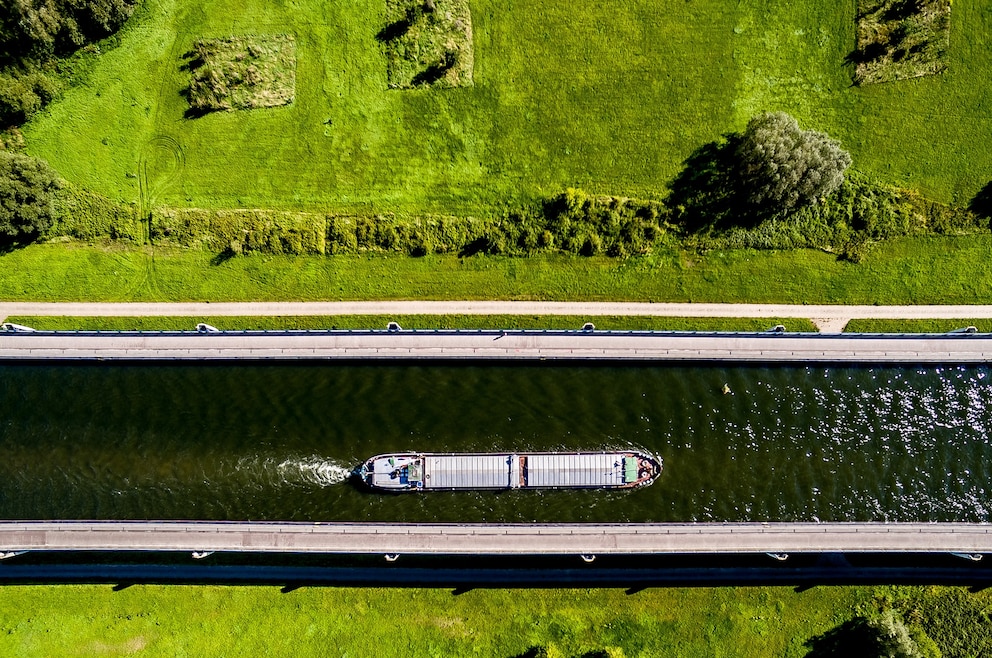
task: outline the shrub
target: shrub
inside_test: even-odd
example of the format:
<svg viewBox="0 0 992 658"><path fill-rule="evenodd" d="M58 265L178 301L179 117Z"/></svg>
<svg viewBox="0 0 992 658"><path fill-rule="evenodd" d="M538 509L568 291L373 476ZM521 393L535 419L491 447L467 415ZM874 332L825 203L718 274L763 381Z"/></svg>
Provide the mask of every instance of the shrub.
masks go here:
<svg viewBox="0 0 992 658"><path fill-rule="evenodd" d="M856 65L854 79L857 84L879 83L941 73L947 69L946 54L949 43L951 0L859 0L857 4L857 49L848 59Z"/></svg>
<svg viewBox="0 0 992 658"><path fill-rule="evenodd" d="M145 230L136 205L113 200L79 188L66 182L54 195L55 221L44 237L67 237L83 240L91 240L105 238L140 243L144 240Z"/></svg>
<svg viewBox="0 0 992 658"><path fill-rule="evenodd" d="M0 151L0 244L8 247L33 241L52 226L55 216L55 194L61 185L58 175L45 161L24 155Z"/></svg>
<svg viewBox="0 0 992 658"><path fill-rule="evenodd" d="M403 89L423 86L456 87L471 85L474 62L471 13L467 0L386 0L385 6L388 23L377 35L386 55L388 86L394 89Z"/></svg>
<svg viewBox="0 0 992 658"><path fill-rule="evenodd" d="M761 114L751 120L736 147L737 168L739 179L736 183L751 214L756 217L761 217L790 212L828 195L837 189L844 180L844 173L851 164L851 156L824 133L808 130L802 131L794 118L783 112Z"/></svg>
<svg viewBox="0 0 992 658"><path fill-rule="evenodd" d="M353 253L358 251L360 241L354 218L328 216L327 221L326 246L327 254Z"/></svg>
<svg viewBox="0 0 992 658"><path fill-rule="evenodd" d="M269 210L221 210L157 208L152 212L151 235L153 240L188 247L201 247L220 252L228 249L235 241L243 246L243 251L280 254L324 254L326 249L327 218L323 215Z"/></svg>
<svg viewBox="0 0 992 658"><path fill-rule="evenodd" d="M23 123L29 119L58 94L58 84L42 72L25 73L17 70L9 70L0 74L0 126L18 125Z"/></svg>
<svg viewBox="0 0 992 658"><path fill-rule="evenodd" d="M18 0L5 3L0 13L0 128L23 123L55 97L59 90L58 84L45 72L55 57L69 54L87 43L106 37L119 29L131 14L136 0Z"/></svg>

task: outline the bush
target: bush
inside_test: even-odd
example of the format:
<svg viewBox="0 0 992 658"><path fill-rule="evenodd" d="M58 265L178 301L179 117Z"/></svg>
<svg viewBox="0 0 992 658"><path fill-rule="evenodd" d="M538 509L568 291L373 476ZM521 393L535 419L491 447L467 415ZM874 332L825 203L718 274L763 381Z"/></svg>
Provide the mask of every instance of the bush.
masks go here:
<svg viewBox="0 0 992 658"><path fill-rule="evenodd" d="M296 43L293 35L276 35L264 36L252 35L197 41L186 55L191 76L186 94L190 104L190 114L198 115L213 111L273 107L292 103L295 95Z"/></svg>
<svg viewBox="0 0 992 658"><path fill-rule="evenodd" d="M143 242L145 230L136 205L113 200L81 189L66 182L54 195L55 220L51 228L46 232L45 237L67 237L83 240L91 240L105 238L139 243Z"/></svg>
<svg viewBox="0 0 992 658"><path fill-rule="evenodd" d="M24 155L0 151L0 244L7 247L33 241L52 226L55 216L55 194L61 185L58 175L45 161Z"/></svg>
<svg viewBox="0 0 992 658"><path fill-rule="evenodd" d="M925 649L921 649L904 623L891 609L869 618L857 618L849 621L820 636L807 640L806 645L810 650L806 658L824 658L840 656L861 656L865 658L939 658L939 650L935 656L933 652L934 644L927 638ZM916 636L922 639L926 636L917 628Z"/></svg>
<svg viewBox="0 0 992 658"><path fill-rule="evenodd" d="M243 252L254 252L280 254L324 254L326 250L327 219L324 215L268 210L222 210L157 208L152 212L151 234L152 240L187 247L199 247L221 252L229 250L234 243L242 245Z"/></svg>
<svg viewBox="0 0 992 658"><path fill-rule="evenodd" d="M844 173L851 164L851 156L824 133L808 130L802 131L794 118L783 112L761 114L751 120L736 147L737 167L740 179L736 183L753 217L765 217L781 213L787 213L827 196L837 189L844 180Z"/></svg>
<svg viewBox="0 0 992 658"><path fill-rule="evenodd" d="M515 253L527 253L538 250L552 251L557 246L560 251L587 256L604 252L609 256L620 257L648 253L666 232L661 222L668 214L662 203L618 197L594 197L581 190L569 188L560 194L545 201L540 215L518 215L508 227L516 232L518 249Z"/></svg>

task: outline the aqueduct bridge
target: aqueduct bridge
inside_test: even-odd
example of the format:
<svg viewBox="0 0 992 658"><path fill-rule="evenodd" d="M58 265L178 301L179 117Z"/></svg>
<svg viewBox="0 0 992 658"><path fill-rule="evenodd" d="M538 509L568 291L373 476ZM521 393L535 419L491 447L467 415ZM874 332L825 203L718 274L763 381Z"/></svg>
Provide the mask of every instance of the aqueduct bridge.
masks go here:
<svg viewBox="0 0 992 658"><path fill-rule="evenodd" d="M992 525L951 523L704 523L680 524L398 524L143 521L0 521L0 557L39 551L186 551L201 555L214 552L279 553L470 555L601 555L796 553L950 553L973 557L992 552ZM982 363L992 360L992 334L960 333L936 335L852 335L567 331L213 331L198 332L72 332L0 331L0 360L274 360L562 360L894 363Z"/></svg>

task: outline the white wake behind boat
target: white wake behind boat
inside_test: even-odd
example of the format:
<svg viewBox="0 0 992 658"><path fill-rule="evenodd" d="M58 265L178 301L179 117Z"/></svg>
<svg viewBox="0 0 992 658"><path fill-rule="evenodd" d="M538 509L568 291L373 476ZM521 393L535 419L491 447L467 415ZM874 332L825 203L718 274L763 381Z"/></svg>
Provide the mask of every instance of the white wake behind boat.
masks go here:
<svg viewBox="0 0 992 658"><path fill-rule="evenodd" d="M661 472L661 461L652 456L632 451L598 452L462 453L399 453L378 455L367 460L355 473L361 481L374 490L401 492L439 490L565 489L625 489L649 485Z"/></svg>

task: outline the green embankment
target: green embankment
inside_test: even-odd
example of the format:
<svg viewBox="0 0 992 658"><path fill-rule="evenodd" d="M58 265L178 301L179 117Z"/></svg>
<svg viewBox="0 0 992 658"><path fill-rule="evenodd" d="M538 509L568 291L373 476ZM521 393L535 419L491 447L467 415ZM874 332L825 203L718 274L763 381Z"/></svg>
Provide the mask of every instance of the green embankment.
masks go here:
<svg viewBox="0 0 992 658"><path fill-rule="evenodd" d="M846 303L857 304L992 304L992 235L958 238L899 239L876 246L860 264L842 262L832 255L814 251L765 252L742 250L698 255L676 251L625 260L555 256L526 258L432 256L423 258L342 255L333 257L250 256L225 259L200 251L107 248L59 245L38 245L0 255L0 299L46 301L273 301L405 299L497 299L710 302Z"/></svg>
<svg viewBox="0 0 992 658"><path fill-rule="evenodd" d="M851 619L875 616L892 609L904 619L912 634L947 657L987 655L992 646L992 626L987 615L991 593L944 587L821 587L799 590L781 587L651 589L630 594L618 589L510 590L474 590L458 593L435 589L296 588L284 593L277 587L131 586L114 592L111 586L17 586L5 588L0 603L0 654L22 658L58 656L369 656L492 656L498 658L541 655L533 650L543 647L549 656L698 657L798 658L806 656L864 656L865 637L851 630Z"/></svg>
<svg viewBox="0 0 992 658"><path fill-rule="evenodd" d="M312 329L385 329L389 322L396 322L405 329L578 329L586 322L592 322L598 330L740 331L764 331L781 323L788 331L807 332L817 331L811 320L796 318L704 318L625 316L551 316L517 315L344 315L340 316L287 316L121 317L11 316L6 321L42 330L192 330L197 322L204 322L223 330Z"/></svg>
<svg viewBox="0 0 992 658"><path fill-rule="evenodd" d="M387 24L384 4L329 0L309 0L285 5L264 0L216 0L207 7L193 0L146 0L120 38L120 45L83 66L82 82L25 127L29 153L43 157L71 181L97 192L133 201L139 198L139 162L144 162L146 205L389 210L410 213L439 212L458 215L501 209L575 185L596 193L658 198L690 152L766 110L787 110L805 126L825 131L851 150L856 167L882 182L916 188L938 200L965 204L992 175L992 149L985 125L992 51L982 45L992 28L985 2L955 6L946 74L894 84L859 88L851 85L852 67L844 62L855 46L855 3L726 1L636 0L620 4L563 5L553 0L473 1L474 86L455 89L389 90L385 54L375 35ZM179 68L195 40L245 34L294 34L297 40L297 94L292 106L184 118L189 72Z"/></svg>
<svg viewBox="0 0 992 658"><path fill-rule="evenodd" d="M845 332L880 333L943 333L973 326L981 333L992 332L992 319L927 319L905 320L867 319L854 319L849 322L845 328Z"/></svg>
<svg viewBox="0 0 992 658"><path fill-rule="evenodd" d="M59 656L263 656L461 656L474 655L510 658L537 646L555 645L568 658L608 647L620 647L626 656L805 656L804 642L833 628L851 616L853 607L870 599L870 589L820 588L798 594L787 588L663 589L626 596L622 590L474 590L456 596L445 590L305 588L282 594L277 587L178 587L134 586L115 592L109 586L7 587L0 601L0 653L21 658Z"/></svg>

